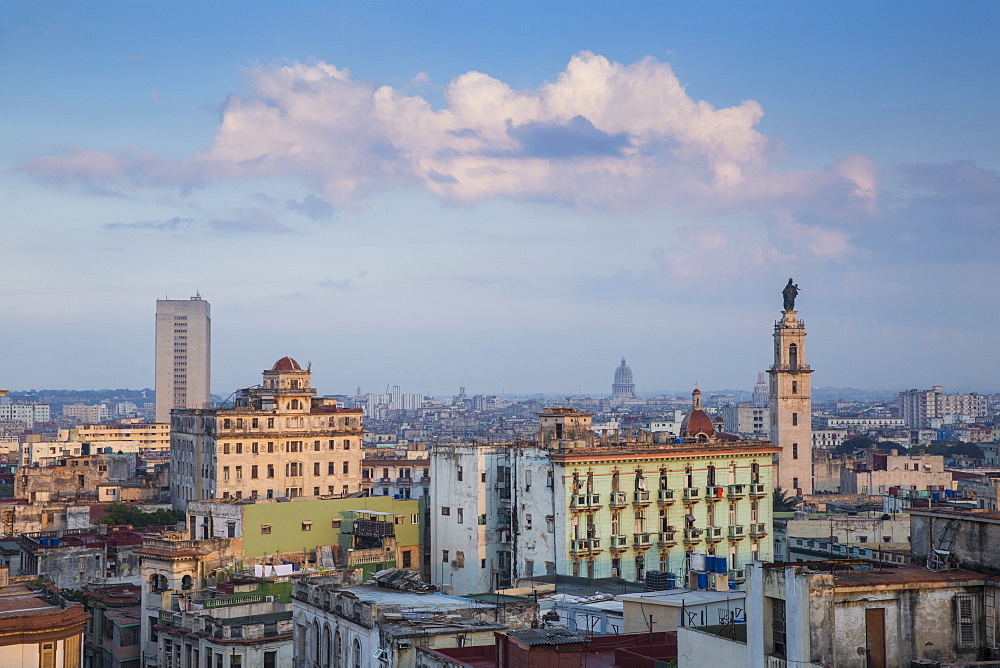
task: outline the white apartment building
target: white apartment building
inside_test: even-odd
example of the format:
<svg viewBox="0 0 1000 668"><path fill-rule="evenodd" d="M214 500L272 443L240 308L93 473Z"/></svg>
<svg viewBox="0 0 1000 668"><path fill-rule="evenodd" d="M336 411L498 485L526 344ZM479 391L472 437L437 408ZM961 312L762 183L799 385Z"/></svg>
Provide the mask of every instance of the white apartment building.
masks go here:
<svg viewBox="0 0 1000 668"><path fill-rule="evenodd" d="M827 429L843 429L855 431L864 430L897 429L905 426L904 420L900 418L863 418L857 417L843 418L837 418L831 417L826 419Z"/></svg>
<svg viewBox="0 0 1000 668"><path fill-rule="evenodd" d="M155 364L155 389L156 399L155 422L165 424L170 423L170 411L175 408L208 408L210 401L210 371L211 329L210 304L197 295L187 300L156 300Z"/></svg>
<svg viewBox="0 0 1000 668"><path fill-rule="evenodd" d="M970 421L980 420L988 415L987 401L985 396L974 393L966 395L944 395L942 386L933 386L931 390L921 390L913 389L899 393L898 398L901 414L906 426L913 428L929 427L931 419L949 416L964 416Z"/></svg>
<svg viewBox="0 0 1000 668"><path fill-rule="evenodd" d="M512 546L511 489L511 460L512 444L491 445L481 444L437 444L430 449L430 474L432 481L430 502L431 540L431 582L447 593L462 595L486 592L511 586Z"/></svg>
<svg viewBox="0 0 1000 668"><path fill-rule="evenodd" d="M745 403L728 404L721 407L720 413L724 421L724 429L726 433L735 434L746 437L763 438L768 437L770 430L770 412L767 406L760 407Z"/></svg>
<svg viewBox="0 0 1000 668"><path fill-rule="evenodd" d="M24 422L29 429L34 427L35 423L42 423L51 421L51 413L50 406L46 404L0 404L0 421L17 421Z"/></svg>

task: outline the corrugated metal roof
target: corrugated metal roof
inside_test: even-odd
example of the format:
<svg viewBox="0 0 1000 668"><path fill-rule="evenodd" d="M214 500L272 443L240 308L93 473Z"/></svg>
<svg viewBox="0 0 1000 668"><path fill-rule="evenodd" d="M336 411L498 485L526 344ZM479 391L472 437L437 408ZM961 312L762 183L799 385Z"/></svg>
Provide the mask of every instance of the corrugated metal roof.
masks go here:
<svg viewBox="0 0 1000 668"><path fill-rule="evenodd" d="M508 635L529 646L540 645L558 645L578 643L586 643L587 639L571 631L564 629L526 629L528 630L510 631Z"/></svg>

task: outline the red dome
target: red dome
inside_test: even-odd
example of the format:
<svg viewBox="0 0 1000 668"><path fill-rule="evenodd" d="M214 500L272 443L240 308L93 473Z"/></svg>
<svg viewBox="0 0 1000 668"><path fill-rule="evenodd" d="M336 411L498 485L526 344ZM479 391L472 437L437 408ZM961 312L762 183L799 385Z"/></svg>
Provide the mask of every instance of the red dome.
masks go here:
<svg viewBox="0 0 1000 668"><path fill-rule="evenodd" d="M291 357L285 356L277 361L272 368L272 371L297 371L301 370L299 363Z"/></svg>
<svg viewBox="0 0 1000 668"><path fill-rule="evenodd" d="M700 434L710 437L714 435L715 429L712 419L702 409L695 409L682 420L680 437L694 437Z"/></svg>

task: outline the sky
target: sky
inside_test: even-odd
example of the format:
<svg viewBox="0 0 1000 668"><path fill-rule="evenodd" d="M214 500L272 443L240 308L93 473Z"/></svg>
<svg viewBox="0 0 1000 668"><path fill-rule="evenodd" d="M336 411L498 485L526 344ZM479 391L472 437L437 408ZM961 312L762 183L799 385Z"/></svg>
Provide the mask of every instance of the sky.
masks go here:
<svg viewBox="0 0 1000 668"><path fill-rule="evenodd" d="M0 341L0 388L152 387L154 300L202 295L212 304L212 390L223 395L260 381L260 372L284 354L311 365L321 393L383 392L388 384L423 393L607 393L621 356L631 365L639 391L750 387L769 364L784 283L794 277L815 386L1000 392L1000 264L997 253L1000 236L1000 4L993 2L390 2L14 2L0 8Z"/></svg>

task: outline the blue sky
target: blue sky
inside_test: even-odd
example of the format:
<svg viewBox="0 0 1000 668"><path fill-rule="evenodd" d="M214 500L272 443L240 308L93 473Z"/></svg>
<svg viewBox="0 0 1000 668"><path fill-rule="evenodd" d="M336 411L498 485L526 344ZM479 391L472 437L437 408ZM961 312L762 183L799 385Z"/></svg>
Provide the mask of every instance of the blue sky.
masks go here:
<svg viewBox="0 0 1000 668"><path fill-rule="evenodd" d="M2 232L0 385L13 388L152 385L152 317L155 297L185 298L198 289L213 304L213 391L223 394L256 381L260 370L285 353L312 363L323 392L378 391L393 383L413 392L607 392L619 357L626 355L643 390L750 386L769 362L771 329L788 275L799 283L815 384L887 389L944 385L946 390L998 391L997 247L1000 203L999 5L993 2L687 3L284 3L16 2L1 11L0 87Z"/></svg>

